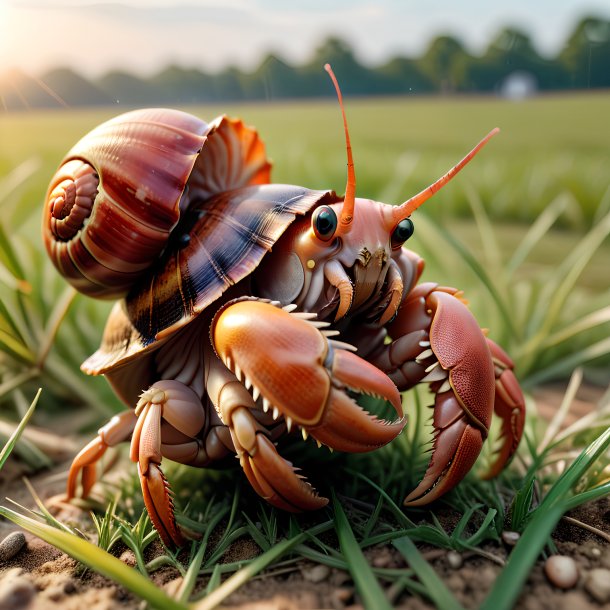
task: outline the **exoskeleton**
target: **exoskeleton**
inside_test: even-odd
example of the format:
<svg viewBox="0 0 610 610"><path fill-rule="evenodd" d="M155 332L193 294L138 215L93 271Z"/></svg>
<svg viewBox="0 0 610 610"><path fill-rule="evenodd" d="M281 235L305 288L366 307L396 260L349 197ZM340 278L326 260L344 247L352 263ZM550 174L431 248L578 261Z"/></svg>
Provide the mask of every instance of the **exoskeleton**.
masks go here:
<svg viewBox="0 0 610 610"><path fill-rule="evenodd" d="M109 446L131 442L131 459L137 463L147 510L164 543L182 545L185 539L175 520L171 492L161 468L163 458L203 468L236 453L253 490L275 506L290 511L316 510L327 503L277 451L275 441L284 434L299 435L344 452L369 452L393 440L406 425L400 393L420 383L428 384L434 396L434 443L430 463L421 483L405 498L408 506L429 503L456 485L472 467L487 435L493 410L501 417L503 442L489 475L496 475L516 451L524 424L524 400L507 355L484 335L456 289L419 281L425 263L404 245L413 233L412 212L470 161L492 133L441 179L403 204L394 206L355 196L355 177L347 126L348 180L345 195L270 182L270 165L256 131L224 116L207 123L187 113L165 109L145 109L125 113L92 130L69 152L51 182L46 199L43 226L44 243L56 267L79 290L94 297L118 299L108 319L100 349L81 366L87 374L104 374L128 409L113 418L75 458L69 473L67 495L74 498L80 477L84 497L96 481L95 465ZM389 402L397 413L394 422L381 421L358 406L353 393L373 394Z"/></svg>

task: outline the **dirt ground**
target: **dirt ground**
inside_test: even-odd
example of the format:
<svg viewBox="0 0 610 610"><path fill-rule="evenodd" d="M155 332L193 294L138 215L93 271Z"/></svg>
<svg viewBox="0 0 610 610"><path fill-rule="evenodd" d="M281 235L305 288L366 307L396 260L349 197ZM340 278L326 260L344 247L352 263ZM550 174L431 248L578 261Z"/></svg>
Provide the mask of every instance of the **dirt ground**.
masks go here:
<svg viewBox="0 0 610 610"><path fill-rule="evenodd" d="M0 563L0 610L36 609L80 610L134 609L143 607L131 594L89 570L85 571L73 560L35 537L26 534L26 545L11 559ZM579 571L574 587L563 590L552 584L544 573L544 559L538 560L516 607L528 610L562 610L610 608L610 497L575 510L561 521L553 536L558 552L573 558ZM287 568L271 570L249 582L230 597L225 607L256 610L281 610L312 609L355 610L362 607L349 573L302 561ZM477 608L486 596L513 547L506 544L484 546L481 553L456 553L424 546L419 548L461 604L467 608ZM16 461L9 461L0 475L1 494L30 507L32 500L20 479L20 467ZM64 489L67 463L34 477L32 481L40 497L51 497ZM380 546L365 550L372 566L383 568L406 568L404 558L392 546ZM386 593L394 607L421 610L434 607L421 599L409 595L400 588L389 586ZM561 388L548 388L536 394L537 403L542 412L551 415L558 406L563 393ZM600 396L600 391L594 388L582 388L570 416L576 418L590 410ZM260 551L252 541L236 542L222 561L234 561L255 556ZM164 568L154 573L154 580L171 592L179 585L178 573L170 568ZM133 553L124 547L115 553L128 564L134 565ZM2 520L0 524L0 540L18 528ZM74 454L71 442L62 447L67 459ZM584 528L582 523L607 533L605 537ZM160 549L150 548L146 551L152 556ZM452 515L441 515L440 519L451 521Z"/></svg>

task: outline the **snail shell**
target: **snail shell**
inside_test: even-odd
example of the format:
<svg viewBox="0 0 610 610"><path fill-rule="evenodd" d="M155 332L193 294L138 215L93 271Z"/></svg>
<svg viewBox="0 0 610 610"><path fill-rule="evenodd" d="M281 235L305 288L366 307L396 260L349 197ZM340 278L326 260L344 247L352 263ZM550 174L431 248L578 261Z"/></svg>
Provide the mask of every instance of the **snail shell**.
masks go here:
<svg viewBox="0 0 610 610"><path fill-rule="evenodd" d="M51 181L45 201L43 221L43 240L53 262L63 276L80 292L100 298L113 298L124 296L130 288L159 257L168 245L172 231L193 201L202 201L215 194L243 186L268 183L270 178L270 166L258 134L238 121L220 116L209 124L188 113L166 109L145 109L125 113L100 125L78 142L67 155Z"/></svg>

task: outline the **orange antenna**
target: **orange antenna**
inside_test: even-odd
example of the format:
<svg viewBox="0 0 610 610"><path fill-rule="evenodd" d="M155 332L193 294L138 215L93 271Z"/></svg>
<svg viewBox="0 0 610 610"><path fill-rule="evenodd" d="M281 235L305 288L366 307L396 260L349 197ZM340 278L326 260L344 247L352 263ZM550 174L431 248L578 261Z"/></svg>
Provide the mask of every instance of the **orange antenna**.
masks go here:
<svg viewBox="0 0 610 610"><path fill-rule="evenodd" d="M483 138L464 158L444 175L431 185L399 206L394 208L393 212L393 216L395 223L410 216L412 212L426 201L454 177L463 167L469 163L472 159L489 140L501 130L496 127Z"/></svg>
<svg viewBox="0 0 610 610"><path fill-rule="evenodd" d="M324 68L330 76L335 87L343 119L345 135L347 155L347 175L348 173L345 195L338 228L341 233L347 233L351 228L351 224L353 220L355 201L355 191L356 183L352 151L347 123L342 96L337 80L332 70L331 66L327 63Z"/></svg>

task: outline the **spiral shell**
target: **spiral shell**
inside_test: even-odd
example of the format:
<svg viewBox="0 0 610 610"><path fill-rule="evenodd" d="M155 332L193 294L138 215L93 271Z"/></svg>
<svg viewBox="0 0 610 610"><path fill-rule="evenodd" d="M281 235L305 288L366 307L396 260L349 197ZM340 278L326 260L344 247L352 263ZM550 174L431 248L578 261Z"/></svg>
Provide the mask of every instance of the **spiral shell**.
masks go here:
<svg viewBox="0 0 610 610"><path fill-rule="evenodd" d="M168 246L172 231L193 201L201 201L217 193L243 186L269 182L270 166L258 134L238 121L220 117L209 124L188 113L166 109L145 109L125 113L98 126L74 146L51 181L47 194L43 220L43 239L52 261L65 278L82 293L101 298L114 298L125 295L142 274L155 262Z"/></svg>

